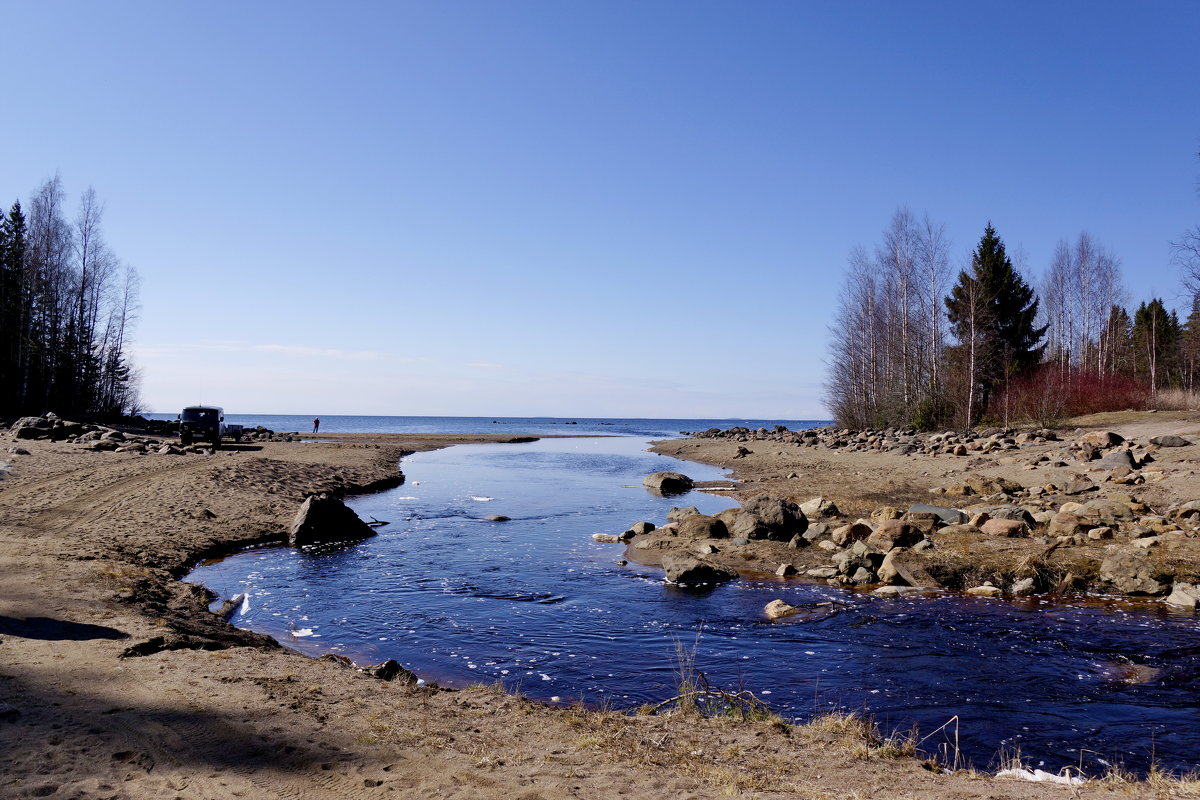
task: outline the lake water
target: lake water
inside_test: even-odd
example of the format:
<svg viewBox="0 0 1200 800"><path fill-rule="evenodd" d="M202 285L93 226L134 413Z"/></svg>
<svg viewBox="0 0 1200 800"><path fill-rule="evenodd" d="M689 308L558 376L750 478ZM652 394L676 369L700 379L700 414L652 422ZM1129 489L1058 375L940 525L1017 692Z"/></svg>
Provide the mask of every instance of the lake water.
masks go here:
<svg viewBox="0 0 1200 800"><path fill-rule="evenodd" d="M621 435L666 438L715 427L724 428L739 426L754 429L782 425L796 430L832 424L828 421L807 420L681 419L510 417L476 417L311 415L241 414L226 413L226 422L251 427L261 426L277 432L311 432L314 417L321 419L320 431L328 433L420 433L443 434L501 434L526 436L573 435ZM146 413L148 419L176 420L176 413Z"/></svg>
<svg viewBox="0 0 1200 800"><path fill-rule="evenodd" d="M927 752L948 746L956 732L962 755L984 769L1000 749L1018 747L1031 764L1052 770L1071 764L1099 773L1109 762L1144 771L1152 757L1169 769L1193 769L1200 747L1200 621L1160 605L1099 600L1071 605L953 597L886 599L766 576L702 590L664 585L660 570L618 563L624 546L594 543L592 532L619 532L642 518L661 524L672 505L695 505L710 514L734 503L700 492L667 500L640 489L641 478L652 471L675 468L701 480L722 478L720 470L646 453L647 437L544 440L516 445L468 445L409 456L401 464L409 482L394 490L351 500L359 516L390 521L372 540L309 553L278 547L249 550L199 568L189 577L226 597L245 591L251 599L234 624L272 634L285 644L311 654L337 651L365 664L393 657L423 678L451 685L501 682L536 698L631 708L673 696L677 647L695 648L696 666L714 686L749 689L787 717L801 720L825 709L866 710L886 732L919 726ZM814 608L814 613L771 624L761 608L775 597ZM489 513L510 516L510 523L486 522ZM957 717L943 733L929 734Z"/></svg>

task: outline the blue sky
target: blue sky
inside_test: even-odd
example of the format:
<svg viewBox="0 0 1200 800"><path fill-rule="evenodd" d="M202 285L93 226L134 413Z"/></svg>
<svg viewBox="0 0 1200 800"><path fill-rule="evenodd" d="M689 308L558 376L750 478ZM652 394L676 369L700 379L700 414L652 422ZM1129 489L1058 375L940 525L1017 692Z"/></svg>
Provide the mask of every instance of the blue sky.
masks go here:
<svg viewBox="0 0 1200 800"><path fill-rule="evenodd" d="M1168 242L1200 219L1200 47L1200 2L1010 2L1006 3L529 1L329 3L0 2L0 51L7 66L0 110L0 202L6 207L58 170L74 203L90 184L106 204L106 239L144 280L136 346L146 408L164 412L201 400L243 413L823 418L824 349L846 258L854 245L872 246L899 205L944 223L960 265L990 220L1036 282L1059 241L1087 230L1119 256L1133 303L1156 295L1183 307Z"/></svg>

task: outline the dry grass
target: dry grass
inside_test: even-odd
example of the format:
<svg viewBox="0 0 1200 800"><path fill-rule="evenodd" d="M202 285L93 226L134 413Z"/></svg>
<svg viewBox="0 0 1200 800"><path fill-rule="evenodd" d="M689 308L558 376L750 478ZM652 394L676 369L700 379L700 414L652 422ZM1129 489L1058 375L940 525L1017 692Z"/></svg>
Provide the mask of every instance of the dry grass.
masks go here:
<svg viewBox="0 0 1200 800"><path fill-rule="evenodd" d="M1090 781L1101 786L1120 787L1140 794L1149 789L1163 796L1187 798L1200 798L1200 772L1175 773L1159 768L1157 764L1152 764L1146 776L1140 776L1127 770L1123 766L1111 765L1105 774Z"/></svg>
<svg viewBox="0 0 1200 800"><path fill-rule="evenodd" d="M1159 410L1167 410L1186 411L1200 409L1200 391L1186 391L1175 389L1165 389L1155 392L1152 399L1153 407Z"/></svg>

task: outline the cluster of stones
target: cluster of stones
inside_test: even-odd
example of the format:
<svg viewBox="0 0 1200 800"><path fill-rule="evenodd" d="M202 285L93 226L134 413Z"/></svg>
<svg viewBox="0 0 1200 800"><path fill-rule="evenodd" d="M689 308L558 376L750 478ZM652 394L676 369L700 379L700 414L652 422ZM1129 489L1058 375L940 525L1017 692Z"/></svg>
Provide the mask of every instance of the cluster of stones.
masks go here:
<svg viewBox="0 0 1200 800"><path fill-rule="evenodd" d="M667 581L682 584L709 583L735 579L737 572L712 562L708 557L717 554L722 548L744 546L755 540L782 542L797 547L809 544L803 538L809 527L808 518L800 506L789 500L766 497L760 497L747 502L742 508L728 509L712 516L702 514L693 506L670 509L667 525L658 528L651 522L638 522L620 535L597 534L592 537L601 542L632 542L632 547L639 550L663 550L662 563Z"/></svg>
<svg viewBox="0 0 1200 800"><path fill-rule="evenodd" d="M79 445L87 449L97 451L136 452L140 453L157 452L184 451L169 446L154 438L130 436L120 431L95 424L65 420L52 413L39 417L26 417L18 419L10 428L10 432L16 440L47 440Z"/></svg>
<svg viewBox="0 0 1200 800"><path fill-rule="evenodd" d="M64 420L52 412L40 417L23 417L15 421L10 428L10 433L15 440L45 440L79 445L83 448L94 451L130 452L143 454L180 455L191 452L202 453L212 451L202 445L182 447L166 443L155 437L133 435L107 427L89 423ZM272 438L275 433L261 426L243 434L243 439L263 440ZM10 454L29 454L18 447L10 448Z"/></svg>
<svg viewBox="0 0 1200 800"><path fill-rule="evenodd" d="M954 537L966 535L1011 538L1037 537L1045 548L1109 542L1098 573L1106 589L1126 595L1165 595L1171 604L1194 609L1200 601L1200 588L1174 579L1149 556L1153 548L1171 549L1200 536L1200 499L1178 502L1159 514L1128 495L1095 496L1101 486L1085 476L1076 476L1058 486L1052 483L1028 487L1004 478L973 476L959 484L934 490L943 496L976 499L972 504L953 507L918 504L905 509L890 507L877 508L868 519L847 520L830 500L818 497L800 505L788 499L760 497L741 507L707 517L690 507L673 509L664 528L642 521L620 535L596 534L596 540L630 542L635 550L661 549L666 580L679 583L720 581L736 577L736 572L709 559L724 548L744 546L757 538L785 542L790 548L817 547L830 553L830 564L806 570L805 576L843 586L883 585L875 591L882 595L941 588L939 581L929 572L924 554ZM1156 476L1148 467L1157 448L1191 445L1182 437L1157 437L1142 445L1110 432L1085 433L1065 448L1064 455L1104 472L1103 480L1119 484L1138 483ZM1043 589L1029 576L1002 587L987 583L965 589L970 595L1028 595ZM944 434L933 435L934 446L966 446ZM990 433L982 446L1020 447ZM1030 467L1046 463L1064 467L1067 461L1041 455ZM792 564L779 564L778 575L789 576L798 572ZM797 435L777 429L773 435Z"/></svg>
<svg viewBox="0 0 1200 800"><path fill-rule="evenodd" d="M777 426L773 429L736 427L725 429L713 428L692 434L693 438L722 439L740 443L739 453L744 456L750 452L744 445L753 442L765 442L857 452L886 452L904 455L952 455L957 456L976 455L1018 449L1025 444L1041 444L1059 440L1056 432L1048 429L1020 432L999 428L990 428L978 431L929 433L910 428L899 428L855 430L832 427L824 427L793 431L784 426Z"/></svg>

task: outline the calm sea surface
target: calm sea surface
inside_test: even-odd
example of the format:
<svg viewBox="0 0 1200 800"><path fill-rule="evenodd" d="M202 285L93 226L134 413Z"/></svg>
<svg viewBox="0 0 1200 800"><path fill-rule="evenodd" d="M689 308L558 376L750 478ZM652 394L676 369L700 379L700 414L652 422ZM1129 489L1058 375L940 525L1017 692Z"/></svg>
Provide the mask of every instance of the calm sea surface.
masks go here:
<svg viewBox="0 0 1200 800"><path fill-rule="evenodd" d="M639 487L648 472L673 468L699 479L721 479L720 470L647 453L647 440L673 432L734 424L770 427L777 422L614 420L582 420L564 431L559 420L505 421L512 432L636 432L618 438L552 439L517 445L466 445L404 458L405 486L350 502L361 517L390 521L374 539L312 553L277 547L250 550L198 567L190 577L226 598L245 591L250 597L234 624L268 633L304 653L343 652L362 664L394 658L425 679L452 685L500 682L547 701L602 703L627 709L673 696L677 646L696 650L696 666L716 686L750 689L789 718L803 719L828 708L869 711L887 732L919 726L927 752L948 748L956 735L963 755L984 769L1000 749L1018 747L1032 765L1054 770L1069 764L1097 772L1112 762L1143 771L1153 758L1169 769L1200 767L1200 623L1195 615L1174 612L1161 605L1097 600L1073 605L988 600L955 596L885 600L818 585L764 578L691 591L663 584L659 570L618 563L624 546L594 543L592 532L620 532L639 519L662 523L672 505L695 505L709 514L733 503L701 492L673 499L656 498ZM813 613L772 624L761 609L775 597L813 608ZM478 431L479 418L455 428L437 419L376 417L431 431ZM343 431L372 423L347 416ZM505 514L511 522L487 523L488 514ZM276 430L297 429L256 419Z"/></svg>
<svg viewBox="0 0 1200 800"><path fill-rule="evenodd" d="M795 430L831 424L827 421L802 420L678 419L568 418L536 417L476 417L272 415L226 413L226 422L250 427L261 426L277 432L311 432L314 417L321 419L320 432L335 433L416 433L540 435L580 435L585 434L620 435L665 438L715 427L726 428L737 426L754 428L784 425ZM176 413L145 414L150 419L175 420Z"/></svg>

